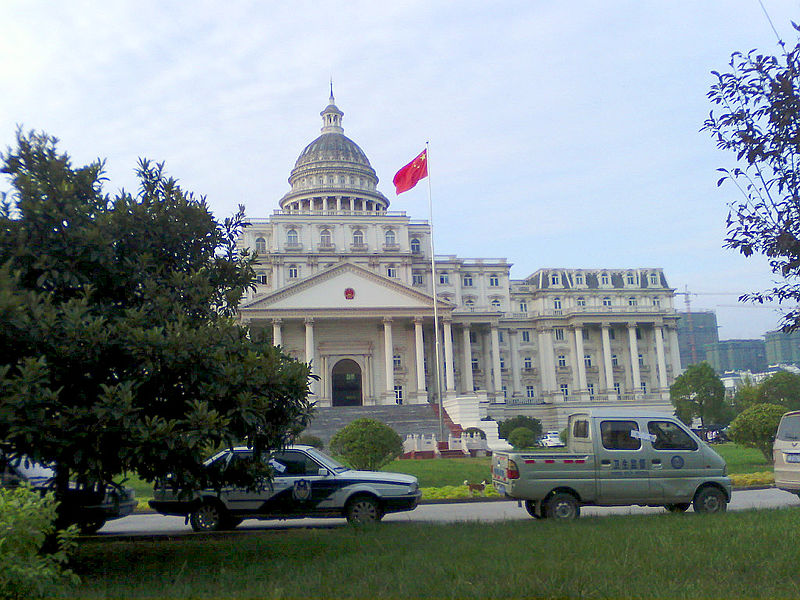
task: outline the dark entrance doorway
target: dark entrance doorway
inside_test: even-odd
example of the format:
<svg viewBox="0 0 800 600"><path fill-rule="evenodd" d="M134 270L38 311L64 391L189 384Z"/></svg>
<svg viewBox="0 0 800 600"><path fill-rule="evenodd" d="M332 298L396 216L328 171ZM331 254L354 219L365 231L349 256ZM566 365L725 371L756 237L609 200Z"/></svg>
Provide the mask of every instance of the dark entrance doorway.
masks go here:
<svg viewBox="0 0 800 600"><path fill-rule="evenodd" d="M358 406L362 405L362 393L361 370L360 366L354 360L348 359L342 359L333 367L332 374L332 406Z"/></svg>

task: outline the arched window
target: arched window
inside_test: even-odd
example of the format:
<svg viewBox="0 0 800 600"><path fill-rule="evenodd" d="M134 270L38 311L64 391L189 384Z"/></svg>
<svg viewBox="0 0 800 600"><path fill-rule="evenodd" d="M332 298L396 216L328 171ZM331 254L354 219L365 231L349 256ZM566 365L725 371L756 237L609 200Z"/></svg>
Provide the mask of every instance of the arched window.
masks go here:
<svg viewBox="0 0 800 600"><path fill-rule="evenodd" d="M609 297L604 297L602 301L602 305L605 307L610 307L612 304L611 298Z"/></svg>
<svg viewBox="0 0 800 600"><path fill-rule="evenodd" d="M299 276L299 268L295 265L290 265L288 268L288 278L291 279L297 279Z"/></svg>
<svg viewBox="0 0 800 600"><path fill-rule="evenodd" d="M364 245L364 235L362 230L358 229L353 232L353 245L360 246Z"/></svg>
<svg viewBox="0 0 800 600"><path fill-rule="evenodd" d="M492 307L499 310L501 306L501 301L498 299L493 299L491 302Z"/></svg>
<svg viewBox="0 0 800 600"><path fill-rule="evenodd" d="M265 254L266 252L266 240L262 237L260 237L255 240L256 252L260 254Z"/></svg>
<svg viewBox="0 0 800 600"><path fill-rule="evenodd" d="M637 306L638 303L637 298L632 296L628 298L628 305L631 306Z"/></svg>
<svg viewBox="0 0 800 600"><path fill-rule="evenodd" d="M330 247L332 244L332 236L330 230L324 228L320 234L320 242L321 246L326 247Z"/></svg>
<svg viewBox="0 0 800 600"><path fill-rule="evenodd" d="M396 244L396 237L395 233L393 229L388 229L385 233L385 243L387 246L391 246Z"/></svg>
<svg viewBox="0 0 800 600"><path fill-rule="evenodd" d="M414 254L420 254L421 250L421 245L419 239L415 238L413 238L410 243L411 252Z"/></svg>
<svg viewBox="0 0 800 600"><path fill-rule="evenodd" d="M290 229L287 233L287 245L294 246L298 245L299 240L297 231L294 229Z"/></svg>
<svg viewBox="0 0 800 600"><path fill-rule="evenodd" d="M553 308L556 310L561 310L562 308L562 303L560 298L554 298L553 301Z"/></svg>

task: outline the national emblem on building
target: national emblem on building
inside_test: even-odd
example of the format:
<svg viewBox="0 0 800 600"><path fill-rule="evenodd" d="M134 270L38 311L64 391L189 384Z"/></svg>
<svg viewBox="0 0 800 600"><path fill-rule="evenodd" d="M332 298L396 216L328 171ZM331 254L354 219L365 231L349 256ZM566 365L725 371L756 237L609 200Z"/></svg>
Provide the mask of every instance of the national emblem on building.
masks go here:
<svg viewBox="0 0 800 600"><path fill-rule="evenodd" d="M390 202L378 189L379 178L362 149L344 134L341 112L332 96L322 113L322 134L304 148L289 176L290 190L279 202L280 208L267 218L252 218L239 243L257 252L258 285L239 306L242 321L272 333L274 343L299 360L310 361L318 379L312 383L313 400L321 407L436 403L433 276L436 280L441 354L441 389L445 406L468 421L487 414L502 419L518 414L531 414L554 426L575 409L589 404L622 402L669 408L668 387L680 368L673 289L669 287L661 269L542 269L523 280L510 280L510 264L503 258L466 258L444 255L435 257L435 273L431 273L430 224L389 208Z"/></svg>

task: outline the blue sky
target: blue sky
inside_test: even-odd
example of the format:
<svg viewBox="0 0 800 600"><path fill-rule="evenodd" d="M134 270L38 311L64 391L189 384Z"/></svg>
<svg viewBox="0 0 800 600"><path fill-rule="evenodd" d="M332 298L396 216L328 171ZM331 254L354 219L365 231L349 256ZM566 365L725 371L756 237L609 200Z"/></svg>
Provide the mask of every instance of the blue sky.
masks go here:
<svg viewBox="0 0 800 600"><path fill-rule="evenodd" d="M517 279L543 267L663 267L671 286L692 292L692 309L716 309L722 339L756 337L777 326L778 317L771 308L737 306L737 294L769 287L773 279L764 260L743 257L723 248L727 203L738 198L733 187L716 188L717 168L734 164L700 128L711 107L705 95L713 80L709 71L725 69L733 50L777 51L776 38L757 0L590 1L562 2L531 1L269 2L246 1L173 3L147 0L106 2L5 0L0 6L0 147L12 145L16 124L54 134L79 165L100 157L107 158L108 191L135 187L133 169L139 156L163 162L188 190L204 195L219 219L244 204L249 217L268 217L288 188L287 178L301 149L318 135L331 76L347 134L367 152L393 210L405 210L413 219L428 219L426 186L396 197L390 180L429 140L437 253L473 257L507 257ZM790 44L796 40L789 21L800 20L800 1L762 0L778 32Z"/></svg>

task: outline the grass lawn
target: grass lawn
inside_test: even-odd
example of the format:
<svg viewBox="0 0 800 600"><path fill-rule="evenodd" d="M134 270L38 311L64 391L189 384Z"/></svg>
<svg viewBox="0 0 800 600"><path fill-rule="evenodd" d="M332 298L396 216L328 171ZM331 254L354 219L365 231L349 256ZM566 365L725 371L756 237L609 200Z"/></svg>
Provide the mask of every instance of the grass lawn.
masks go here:
<svg viewBox="0 0 800 600"><path fill-rule="evenodd" d="M767 461L761 452L755 449L742 447L731 442L721 444L717 444L710 446L726 461L729 474L738 474L768 471L772 471L772 466L771 462Z"/></svg>
<svg viewBox="0 0 800 600"><path fill-rule="evenodd" d="M800 597L800 546L793 542L792 533L800 530L800 510L793 508L708 515L682 514L586 518L568 524L532 520L493 524L467 523L445 525L389 523L363 528L268 530L235 534L135 541L84 540L79 544L75 564L82 581L79 587L57 590L55 597L70 598L422 598L609 598L751 598Z"/></svg>

